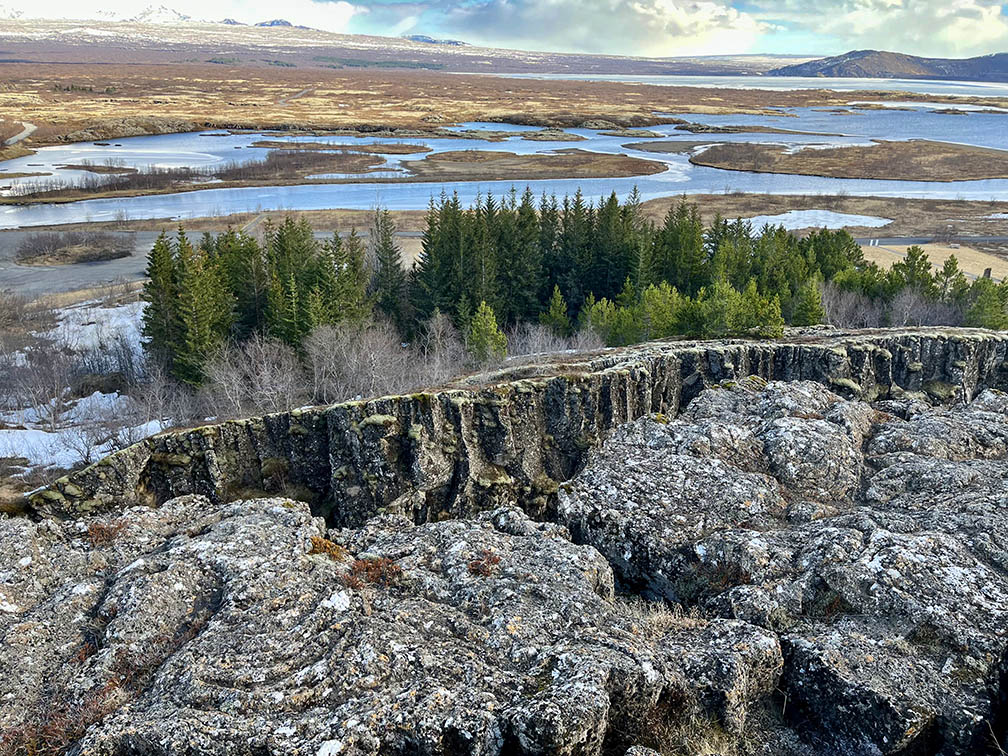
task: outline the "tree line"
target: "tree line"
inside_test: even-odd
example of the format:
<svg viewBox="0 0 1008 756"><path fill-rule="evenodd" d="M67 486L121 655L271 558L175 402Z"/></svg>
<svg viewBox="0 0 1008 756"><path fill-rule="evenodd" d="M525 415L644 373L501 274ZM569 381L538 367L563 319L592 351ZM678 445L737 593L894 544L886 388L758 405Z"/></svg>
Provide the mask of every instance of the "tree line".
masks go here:
<svg viewBox="0 0 1008 756"><path fill-rule="evenodd" d="M443 195L429 204L419 257L409 268L404 264L390 213L377 209L367 239L355 234L318 241L307 221L290 218L266 228L261 241L234 229L192 242L181 227L173 239L162 233L149 254L145 289L144 337L147 348L181 381L196 386L204 380L208 362L225 343L269 336L300 352L311 334L322 326L363 327L377 319L391 324L406 344L423 338L431 322L448 320L462 334L474 364L503 356L508 346L504 332L539 323L560 337L591 330L612 346L665 337L779 336L784 326L836 322L853 313L873 312L871 325L905 324L917 311L921 318L995 328L1007 326L1008 285L984 279L969 282L953 257L937 272L919 247L887 270L864 259L860 246L847 232L822 229L800 237L774 225L755 230L750 223L718 217L705 226L698 206L681 199L658 224L646 217L636 191L622 204L614 194L594 204L579 193L562 199L512 191L499 199L489 195L464 208L457 195Z"/></svg>

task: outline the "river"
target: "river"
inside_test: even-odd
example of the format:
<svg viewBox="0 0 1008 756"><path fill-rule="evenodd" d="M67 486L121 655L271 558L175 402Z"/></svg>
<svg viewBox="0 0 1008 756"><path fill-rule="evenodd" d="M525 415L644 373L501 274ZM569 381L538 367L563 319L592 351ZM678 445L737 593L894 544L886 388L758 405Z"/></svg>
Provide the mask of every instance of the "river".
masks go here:
<svg viewBox="0 0 1008 756"><path fill-rule="evenodd" d="M585 140L548 142L521 139L526 127L495 124L465 124L460 127L512 132L504 143L455 137L406 140L439 152L454 150L501 150L524 154L571 148L610 153L624 153L665 163L666 171L648 176L624 178L460 182L317 184L203 190L156 196L0 207L0 229L77 222L151 218L187 218L273 210L305 210L339 208L423 209L440 192L457 192L464 203L472 202L480 194L498 194L528 186L537 194L571 194L580 188L591 199L615 192L623 198L636 187L645 199L678 194L737 192L812 195L847 195L1008 201L1008 180L944 182L836 179L804 176L739 172L692 165L687 154L655 154L626 147L634 138L605 136L594 130L568 129ZM784 144L796 149L804 145L866 145L873 139L932 139L993 148L1008 148L1008 113L977 110L957 115L935 112L948 105L916 103L878 109L837 111L820 108L782 109L778 115L728 115L676 114L680 118L713 126L762 126L808 133L769 134L765 133L699 134L678 130L671 124L651 128L665 139L684 141L740 141ZM313 142L368 144L405 141L400 139L304 136L298 137L240 133L205 132L126 138L109 144L87 143L42 148L34 155L0 164L0 172L50 172L71 180L87 174L59 169L60 165L109 162L141 169L148 166L204 168L264 158L267 150L249 146L262 139ZM377 178L400 176L403 164L425 157L418 154L388 156L388 167ZM38 179L7 179L5 185Z"/></svg>

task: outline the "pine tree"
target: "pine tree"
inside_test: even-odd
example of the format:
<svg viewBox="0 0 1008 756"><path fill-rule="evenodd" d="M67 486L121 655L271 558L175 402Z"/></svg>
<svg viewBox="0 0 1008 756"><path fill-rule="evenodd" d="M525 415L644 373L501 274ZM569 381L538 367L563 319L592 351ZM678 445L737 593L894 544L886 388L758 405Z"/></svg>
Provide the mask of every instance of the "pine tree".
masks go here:
<svg viewBox="0 0 1008 756"><path fill-rule="evenodd" d="M146 271L147 279L143 288L142 298L146 305L143 316L142 332L145 347L151 355L170 368L178 345L178 316L177 307L178 275L177 262L167 235L163 231L155 242L149 254Z"/></svg>
<svg viewBox="0 0 1008 756"><path fill-rule="evenodd" d="M473 317L469 327L467 345L471 355L476 363L483 365L489 362L502 360L506 356L507 344L507 338L500 329L493 311L485 301L480 303Z"/></svg>
<svg viewBox="0 0 1008 756"><path fill-rule="evenodd" d="M553 293L549 303L548 309L540 315L540 322L544 325L550 327L556 335L563 337L569 335L571 329L571 325L567 310L567 305L558 286L554 286Z"/></svg>
<svg viewBox="0 0 1008 756"><path fill-rule="evenodd" d="M754 280L750 280L741 295L735 300L735 311L730 317L730 333L736 335L758 336L765 338L776 338L782 335L784 322L781 312L780 299L776 296L766 297L759 294ZM818 288L814 291L818 297Z"/></svg>
<svg viewBox="0 0 1008 756"><path fill-rule="evenodd" d="M176 243L176 255L179 270L178 303L179 340L172 372L181 381L197 387L202 382L204 366L213 353L225 340L232 320L233 300L222 279L222 275L202 248L194 249L181 230Z"/></svg>
<svg viewBox="0 0 1008 756"><path fill-rule="evenodd" d="M659 284L646 286L641 294L640 308L641 314L642 336L646 340L667 338L679 332L681 312L683 307L683 299L676 290L663 281Z"/></svg>
<svg viewBox="0 0 1008 756"><path fill-rule="evenodd" d="M395 237L395 226L388 210L377 210L374 216L371 234L371 251L374 268L371 287L377 309L394 323L404 332L406 328L406 305L407 283L406 275L402 267L400 249Z"/></svg>
<svg viewBox="0 0 1008 756"><path fill-rule="evenodd" d="M894 288L910 288L926 296L933 297L937 296L938 292L932 270L932 265L925 251L920 247L915 245L908 248L905 257L891 266L890 273Z"/></svg>
<svg viewBox="0 0 1008 756"><path fill-rule="evenodd" d="M951 255L945 261L941 270L936 277L936 284L938 288L938 293L942 301L952 303L961 303L970 289L969 283L959 267L958 261L955 255Z"/></svg>
<svg viewBox="0 0 1008 756"><path fill-rule="evenodd" d="M793 298L791 308L791 324L795 326L808 326L820 324L825 316L822 304L818 281L814 278L809 278L798 290Z"/></svg>
<svg viewBox="0 0 1008 756"><path fill-rule="evenodd" d="M499 233L497 237L499 288L502 321L509 324L533 318L539 310L539 294L541 286L542 265L539 224L531 192L527 188L517 209L513 193L500 212Z"/></svg>
<svg viewBox="0 0 1008 756"><path fill-rule="evenodd" d="M1002 291L988 278L979 278L973 283L971 294L973 301L967 313L966 320L966 325L970 327L983 328L994 330L1008 330L1008 314Z"/></svg>
<svg viewBox="0 0 1008 756"><path fill-rule="evenodd" d="M362 321L370 315L371 305L367 297L366 249L362 240L353 228L349 235L340 246L340 254L336 257L338 272L336 281L338 306L337 320L347 320Z"/></svg>

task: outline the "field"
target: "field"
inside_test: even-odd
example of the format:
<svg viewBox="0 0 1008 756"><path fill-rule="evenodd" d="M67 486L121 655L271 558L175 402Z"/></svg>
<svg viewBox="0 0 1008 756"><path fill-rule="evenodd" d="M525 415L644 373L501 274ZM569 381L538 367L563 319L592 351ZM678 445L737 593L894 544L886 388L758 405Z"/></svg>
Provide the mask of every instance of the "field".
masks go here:
<svg viewBox="0 0 1008 756"><path fill-rule="evenodd" d="M691 157L691 163L726 170L818 176L837 178L895 180L962 181L1004 178L1008 176L1008 151L926 140L894 141L875 140L872 146L851 146L824 148L812 147L793 151L782 145L747 143L715 144Z"/></svg>
<svg viewBox="0 0 1008 756"><path fill-rule="evenodd" d="M25 143L32 146L62 142L102 140L137 135L189 131L202 128L276 130L285 132L352 129L368 133L391 128L414 129L428 132L443 125L474 121L491 121L566 127L591 123L601 128L650 126L669 119L654 113L764 114L778 111L768 106L765 91L653 86L617 83L514 79L420 70L382 69L260 68L199 63L121 64L41 64L0 63L0 110L7 122L32 123L39 128ZM823 90L774 92L773 108L800 106L844 107L851 95ZM893 99L897 94L864 92L858 98ZM899 94L899 99L913 99L913 95ZM942 101L955 98L927 98Z"/></svg>
<svg viewBox="0 0 1008 756"><path fill-rule="evenodd" d="M982 277L989 268L993 280L1002 280L1008 277L1008 255L999 256L969 247L961 246L956 247L945 244L921 244L934 268L941 268L944 262L951 256L955 256L959 264L959 268L970 278ZM886 269L905 255L906 247L863 246L865 258L875 262Z"/></svg>
<svg viewBox="0 0 1008 756"><path fill-rule="evenodd" d="M408 165L415 179L423 181L526 180L557 178L613 178L637 176L657 173L665 170L665 164L627 156L588 152L576 149L567 149L548 154L517 155L509 152L468 150L438 153Z"/></svg>

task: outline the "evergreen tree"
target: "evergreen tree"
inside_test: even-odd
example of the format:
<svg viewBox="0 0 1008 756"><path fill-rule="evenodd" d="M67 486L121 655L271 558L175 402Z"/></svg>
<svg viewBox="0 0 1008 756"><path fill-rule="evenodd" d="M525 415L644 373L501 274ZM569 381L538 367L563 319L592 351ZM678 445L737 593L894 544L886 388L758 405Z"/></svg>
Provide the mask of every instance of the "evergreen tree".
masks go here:
<svg viewBox="0 0 1008 756"><path fill-rule="evenodd" d="M776 338L782 335L784 322L779 299L776 295L769 297L760 295L754 281L750 280L740 297L735 300L736 309L730 319L731 324L730 333L736 335L758 336L764 338Z"/></svg>
<svg viewBox="0 0 1008 756"><path fill-rule="evenodd" d="M194 249L181 230L176 243L176 255L178 262L178 310L179 338L172 373L181 381L197 387L202 382L204 366L213 353L226 339L232 322L233 300L222 279L222 275L202 248Z"/></svg>
<svg viewBox="0 0 1008 756"><path fill-rule="evenodd" d="M347 320L360 321L364 320L371 314L371 305L367 297L368 279L366 269L366 246L353 228L349 236L339 244L339 253L336 257L337 266L336 295L338 303L338 314L337 321Z"/></svg>
<svg viewBox="0 0 1008 756"><path fill-rule="evenodd" d="M155 242L149 254L146 271L147 279L143 288L142 298L146 305L143 316L142 332L145 347L151 355L170 368L178 345L178 278L177 263L171 244L163 231Z"/></svg>
<svg viewBox="0 0 1008 756"><path fill-rule="evenodd" d="M497 238L500 308L501 319L508 324L531 319L539 312L539 296L541 287L542 261L539 224L531 192L527 188L519 205L515 209L513 192L510 200L501 211L500 231Z"/></svg>
<svg viewBox="0 0 1008 756"><path fill-rule="evenodd" d="M554 286L553 293L548 306L547 310L540 315L540 322L545 325L551 328L556 335L561 336L565 336L569 335L571 328L570 321L567 310L567 305L558 286Z"/></svg>
<svg viewBox="0 0 1008 756"><path fill-rule="evenodd" d="M791 324L797 326L808 326L820 324L825 316L822 306L818 281L810 277L799 289L793 299L791 311Z"/></svg>
<svg viewBox="0 0 1008 756"><path fill-rule="evenodd" d="M643 337L646 340L667 338L678 333L680 326L679 321L682 313L683 299L679 293L665 281L657 285L649 285L642 291L640 305L640 315Z"/></svg>
<svg viewBox="0 0 1008 756"><path fill-rule="evenodd" d="M915 245L907 249L905 257L891 266L890 277L895 289L910 288L926 296L935 297L939 294L932 271L932 265L925 251L920 247Z"/></svg>
<svg viewBox="0 0 1008 756"><path fill-rule="evenodd" d="M493 311L485 302L481 302L474 315L469 327L467 345L471 355L475 362L482 365L492 361L502 360L506 356L507 344L507 338L500 329Z"/></svg>
<svg viewBox="0 0 1008 756"><path fill-rule="evenodd" d="M965 276L960 269L955 255L951 255L946 260L940 272L936 276L936 283L938 294L942 301L949 303L962 303L969 291L970 286Z"/></svg>
<svg viewBox="0 0 1008 756"><path fill-rule="evenodd" d="M387 210L377 210L374 216L371 234L372 256L374 263L374 270L371 287L377 309L405 332L406 328L406 307L407 279L401 263L401 252L395 237L395 227L390 214Z"/></svg>
<svg viewBox="0 0 1008 756"><path fill-rule="evenodd" d="M973 284L971 292L972 303L967 311L966 320L966 325L970 327L983 328L994 330L1008 330L1008 312L1003 291L988 278L979 278Z"/></svg>

